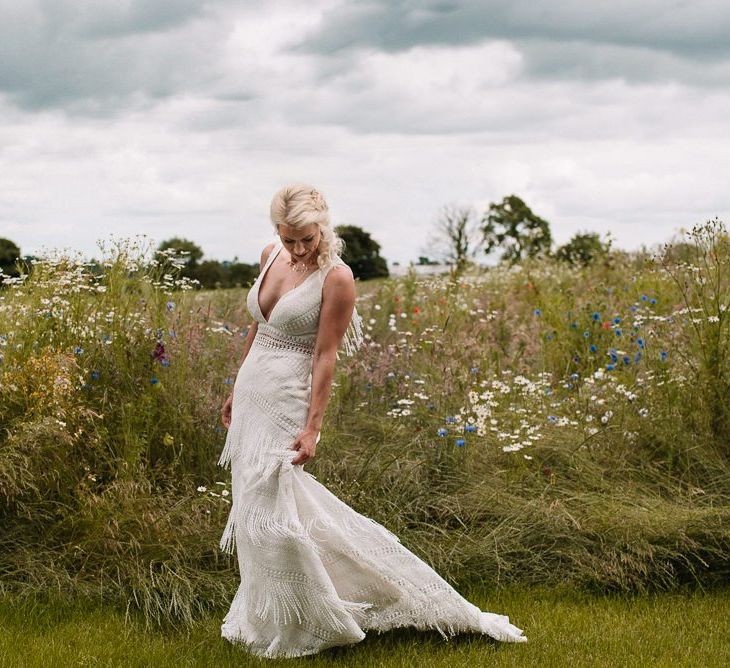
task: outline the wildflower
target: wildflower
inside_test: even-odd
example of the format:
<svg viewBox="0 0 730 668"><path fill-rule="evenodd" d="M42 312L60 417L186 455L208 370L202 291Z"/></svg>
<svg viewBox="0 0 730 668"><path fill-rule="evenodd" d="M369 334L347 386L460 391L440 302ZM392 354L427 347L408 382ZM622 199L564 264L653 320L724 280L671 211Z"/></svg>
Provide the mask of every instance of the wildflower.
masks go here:
<svg viewBox="0 0 730 668"><path fill-rule="evenodd" d="M592 344L589 349L591 353L593 353L597 352L597 346L593 344Z"/></svg>
<svg viewBox="0 0 730 668"><path fill-rule="evenodd" d="M464 427L464 431L467 432L472 433L477 431L477 429L476 425L470 424L466 424Z"/></svg>
<svg viewBox="0 0 730 668"><path fill-rule="evenodd" d="M197 487L197 491L203 493L207 491L207 487L201 485Z"/></svg>
<svg viewBox="0 0 730 668"><path fill-rule="evenodd" d="M611 363L610 363L606 365L606 370L611 371L615 369L615 364Z"/></svg>
<svg viewBox="0 0 730 668"><path fill-rule="evenodd" d="M615 331L615 335L617 336L621 336L622 334L622 330L620 329L616 329Z"/></svg>
<svg viewBox="0 0 730 668"><path fill-rule="evenodd" d="M668 352L666 351L661 351L660 354L661 361L664 362L666 361L668 356Z"/></svg>
<svg viewBox="0 0 730 668"><path fill-rule="evenodd" d="M438 429L437 434L440 437L444 437L448 434L448 430L445 428L442 427Z"/></svg>
<svg viewBox="0 0 730 668"><path fill-rule="evenodd" d="M91 380L98 380L100 377L100 372L95 370L92 370L90 374Z"/></svg>
<svg viewBox="0 0 730 668"><path fill-rule="evenodd" d="M225 489L221 491L221 495L224 496L224 497L229 495L229 491Z"/></svg>
<svg viewBox="0 0 730 668"><path fill-rule="evenodd" d="M574 380L576 380L579 378L579 374L575 372L571 374L570 378Z"/></svg>
<svg viewBox="0 0 730 668"><path fill-rule="evenodd" d="M590 336L590 331L586 330L583 333L584 338L589 338Z"/></svg>
<svg viewBox="0 0 730 668"><path fill-rule="evenodd" d="M479 368L477 367L471 367L470 370L471 373L474 374L478 373L479 372Z"/></svg>
<svg viewBox="0 0 730 668"><path fill-rule="evenodd" d="M645 345L645 342L643 338L638 338L636 342L639 347L639 348L644 349Z"/></svg>
<svg viewBox="0 0 730 668"><path fill-rule="evenodd" d="M634 357L634 362L637 363L639 362L642 357L642 353L640 351L636 353Z"/></svg>
<svg viewBox="0 0 730 668"><path fill-rule="evenodd" d="M657 301L657 299L656 298L652 298L650 301L651 306L652 305L656 305Z"/></svg>
<svg viewBox="0 0 730 668"><path fill-rule="evenodd" d="M175 308L176 304L172 301L168 301L166 304L166 308L168 312L172 312Z"/></svg>
<svg viewBox="0 0 730 668"><path fill-rule="evenodd" d="M600 321L601 317L599 312L594 312L591 317L592 317L593 321Z"/></svg>
<svg viewBox="0 0 730 668"><path fill-rule="evenodd" d="M629 365L631 363L631 359L630 356L626 355L625 354L622 358L622 360L625 365Z"/></svg>
<svg viewBox="0 0 730 668"><path fill-rule="evenodd" d="M638 414L642 417L647 417L649 413L648 409L644 407L643 407L638 410Z"/></svg>
<svg viewBox="0 0 730 668"><path fill-rule="evenodd" d="M552 423L558 422L557 421L557 417L554 415L549 415L548 417L548 421Z"/></svg>
<svg viewBox="0 0 730 668"><path fill-rule="evenodd" d="M84 351L82 347L76 346L73 351L75 353L73 354L79 355L83 354Z"/></svg>
<svg viewBox="0 0 730 668"><path fill-rule="evenodd" d="M621 320L621 318L619 317L615 317L613 320L614 324L620 324Z"/></svg>
<svg viewBox="0 0 730 668"><path fill-rule="evenodd" d="M465 444L465 440L462 438L457 438L455 441L455 445L459 447L464 446Z"/></svg>
<svg viewBox="0 0 730 668"><path fill-rule="evenodd" d="M153 385L155 385L159 383L159 381L156 377L152 377L151 379L150 377L150 383Z"/></svg>
<svg viewBox="0 0 730 668"><path fill-rule="evenodd" d="M233 384L233 380L231 377L227 377L224 381L224 384L230 385Z"/></svg>
<svg viewBox="0 0 730 668"><path fill-rule="evenodd" d="M646 294L642 294L641 296L641 300L643 301L647 301L648 300L648 296Z"/></svg>
<svg viewBox="0 0 730 668"><path fill-rule="evenodd" d="M537 316L540 316L542 312L541 313L541 309L537 308L532 312Z"/></svg>
<svg viewBox="0 0 730 668"><path fill-rule="evenodd" d="M161 341L158 341L152 354L154 361L162 361L168 358L168 356L165 350L165 347Z"/></svg>
<svg viewBox="0 0 730 668"><path fill-rule="evenodd" d="M445 421L448 424L452 424L456 422L456 417L454 416L446 416Z"/></svg>

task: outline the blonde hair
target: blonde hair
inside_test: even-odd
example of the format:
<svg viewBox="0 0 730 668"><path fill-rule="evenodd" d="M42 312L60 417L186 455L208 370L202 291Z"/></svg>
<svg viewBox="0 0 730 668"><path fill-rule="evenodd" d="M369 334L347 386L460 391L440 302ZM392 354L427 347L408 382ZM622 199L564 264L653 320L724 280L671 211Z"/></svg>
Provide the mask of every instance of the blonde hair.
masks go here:
<svg viewBox="0 0 730 668"><path fill-rule="evenodd" d="M315 223L319 226L321 235L318 247L318 256L317 261L320 268L325 268L336 261L341 254L344 244L343 240L338 237L332 226L327 202L321 192L312 186L307 184L298 183L283 187L273 196L270 207L270 218L275 230L278 232L278 225L284 225L299 228L309 224Z"/></svg>

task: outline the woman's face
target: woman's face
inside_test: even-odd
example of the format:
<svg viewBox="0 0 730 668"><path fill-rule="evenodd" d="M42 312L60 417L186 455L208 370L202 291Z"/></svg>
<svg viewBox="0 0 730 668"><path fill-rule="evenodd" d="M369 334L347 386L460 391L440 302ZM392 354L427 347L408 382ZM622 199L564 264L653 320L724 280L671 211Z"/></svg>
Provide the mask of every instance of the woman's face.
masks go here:
<svg viewBox="0 0 730 668"><path fill-rule="evenodd" d="M278 232L283 245L295 261L300 262L306 262L311 260L315 256L320 240L320 229L317 223L312 223L299 228L296 228L282 224L278 225Z"/></svg>

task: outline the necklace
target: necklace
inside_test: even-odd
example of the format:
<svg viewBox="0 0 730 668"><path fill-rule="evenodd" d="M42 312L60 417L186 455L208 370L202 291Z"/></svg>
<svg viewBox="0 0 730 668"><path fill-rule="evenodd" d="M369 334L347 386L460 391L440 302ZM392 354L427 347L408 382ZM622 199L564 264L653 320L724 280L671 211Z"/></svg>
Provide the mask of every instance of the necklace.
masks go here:
<svg viewBox="0 0 730 668"><path fill-rule="evenodd" d="M314 265L310 265L298 262L293 260L291 257L288 262L290 269L295 273L301 276L295 283L292 289L298 286L304 279L307 276L315 272L308 272L309 268L316 265L316 262ZM297 268L301 265L301 269Z"/></svg>

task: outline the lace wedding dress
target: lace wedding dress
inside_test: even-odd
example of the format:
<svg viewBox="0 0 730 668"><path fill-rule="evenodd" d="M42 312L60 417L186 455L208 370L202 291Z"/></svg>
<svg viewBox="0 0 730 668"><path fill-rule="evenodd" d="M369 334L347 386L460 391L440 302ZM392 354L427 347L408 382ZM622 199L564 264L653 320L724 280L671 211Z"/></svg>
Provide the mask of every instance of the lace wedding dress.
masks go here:
<svg viewBox="0 0 730 668"><path fill-rule="evenodd" d="M484 612L466 600L424 562L407 550L393 533L344 504L300 465L290 464L296 453L288 448L306 423L311 389L312 354L319 318L322 285L328 270L319 269L279 299L266 321L258 304L259 285L283 246L278 241L248 295L247 307L258 323L257 335L237 375L234 387L231 421L219 465L232 467L232 508L219 546L226 552L237 552L241 582L221 627L223 638L246 645L252 653L266 657L295 657L315 653L327 647L362 641L366 630L384 630L404 626L438 630L445 638L460 632L481 632L501 641L522 642L527 640L507 616ZM360 319L355 311L343 343L350 354L361 342Z"/></svg>

